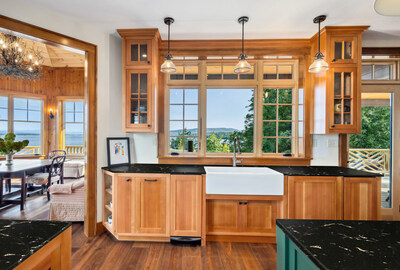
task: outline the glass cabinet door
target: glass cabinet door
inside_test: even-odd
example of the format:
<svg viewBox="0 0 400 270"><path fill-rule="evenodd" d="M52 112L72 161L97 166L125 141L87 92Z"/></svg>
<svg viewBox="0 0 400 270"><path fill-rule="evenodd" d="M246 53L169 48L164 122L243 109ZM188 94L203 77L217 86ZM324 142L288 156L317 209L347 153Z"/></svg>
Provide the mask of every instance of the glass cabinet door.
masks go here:
<svg viewBox="0 0 400 270"><path fill-rule="evenodd" d="M331 128L336 129L351 127L354 123L355 119L355 103L356 93L355 95L356 87L355 89L357 79L356 74L356 68L338 68L336 69L332 69L333 91L333 96L332 109L331 107L333 118L331 121Z"/></svg>
<svg viewBox="0 0 400 270"><path fill-rule="evenodd" d="M127 55L126 63L128 66L139 65L147 65L151 64L151 40L127 40L127 46L126 51Z"/></svg>
<svg viewBox="0 0 400 270"><path fill-rule="evenodd" d="M331 41L330 60L331 63L355 63L357 58L358 51L355 37L332 37Z"/></svg>
<svg viewBox="0 0 400 270"><path fill-rule="evenodd" d="M128 110L127 113L129 114L127 119L130 125L143 125L148 126L150 119L149 113L150 111L149 107L150 93L150 71L129 71L128 69L127 74L128 87L127 98L127 106Z"/></svg>

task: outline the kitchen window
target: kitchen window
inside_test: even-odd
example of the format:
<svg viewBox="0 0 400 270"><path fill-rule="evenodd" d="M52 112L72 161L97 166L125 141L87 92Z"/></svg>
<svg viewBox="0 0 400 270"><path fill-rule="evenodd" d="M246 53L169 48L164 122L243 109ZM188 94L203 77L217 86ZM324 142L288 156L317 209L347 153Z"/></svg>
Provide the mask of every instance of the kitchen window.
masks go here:
<svg viewBox="0 0 400 270"><path fill-rule="evenodd" d="M66 150L68 155L84 155L84 101L80 100L67 100L62 102L63 116L63 121L62 125L63 127L61 139L61 148Z"/></svg>
<svg viewBox="0 0 400 270"><path fill-rule="evenodd" d="M229 59L206 59L208 60L180 61L176 62L178 74L169 74L166 79L166 84L164 134L161 145L165 147L161 149L161 156L220 157L232 156L233 148L233 139L238 136L241 146L241 157L295 157L300 158L305 156L304 113L304 92L298 83L298 59L249 60L253 68L249 73L241 74L234 73L233 68L236 62ZM187 70L196 75L193 79L187 78Z"/></svg>

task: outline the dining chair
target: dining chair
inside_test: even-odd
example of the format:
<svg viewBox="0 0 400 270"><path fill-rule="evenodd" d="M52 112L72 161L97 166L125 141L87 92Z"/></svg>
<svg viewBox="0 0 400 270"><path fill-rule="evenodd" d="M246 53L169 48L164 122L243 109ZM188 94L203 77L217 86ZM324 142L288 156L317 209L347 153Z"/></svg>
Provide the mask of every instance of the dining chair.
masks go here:
<svg viewBox="0 0 400 270"><path fill-rule="evenodd" d="M49 159L51 159L58 156L66 156L66 154L67 154L65 150L52 150L54 151L50 151L49 154Z"/></svg>
<svg viewBox="0 0 400 270"><path fill-rule="evenodd" d="M34 175L28 176L27 176L26 180L26 184L30 184L41 185L42 187L42 194L44 189L45 187L47 191L47 197L49 201L50 199L50 194L48 190L48 189L54 182L61 183L63 182L63 174L64 164L66 157L65 155L61 155L53 158L52 157L52 162L48 172L40 173L35 173Z"/></svg>

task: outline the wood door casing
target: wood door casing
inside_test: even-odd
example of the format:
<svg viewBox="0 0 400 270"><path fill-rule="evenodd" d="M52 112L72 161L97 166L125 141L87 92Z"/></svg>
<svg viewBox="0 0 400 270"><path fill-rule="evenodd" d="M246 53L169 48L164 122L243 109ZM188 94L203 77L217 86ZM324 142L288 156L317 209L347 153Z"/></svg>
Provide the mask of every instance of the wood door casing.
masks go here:
<svg viewBox="0 0 400 270"><path fill-rule="evenodd" d="M136 181L136 232L142 234L169 235L169 226L167 226L167 221L169 221L169 201L170 197L169 192L169 176L154 176L150 175L147 177L139 177L135 179Z"/></svg>
<svg viewBox="0 0 400 270"><path fill-rule="evenodd" d="M202 187L202 175L173 175L171 178L171 235L176 236L194 236L201 237L201 209Z"/></svg>
<svg viewBox="0 0 400 270"><path fill-rule="evenodd" d="M206 205L207 231L206 229L207 234L213 233L216 234L222 234L237 233L242 231L241 216L239 205L239 201L235 200L207 200Z"/></svg>
<svg viewBox="0 0 400 270"><path fill-rule="evenodd" d="M381 181L380 178L344 178L344 219L349 220L378 220L382 217L380 215L381 205L381 193L380 189L381 185Z"/></svg>
<svg viewBox="0 0 400 270"><path fill-rule="evenodd" d="M116 184L114 188L116 188L116 195L113 203L115 204L113 208L116 212L113 218L116 224L114 226L116 229L117 234L134 234L135 217L134 213L136 189L135 180L133 177L121 176L116 176Z"/></svg>
<svg viewBox="0 0 400 270"><path fill-rule="evenodd" d="M338 220L343 219L343 185L342 187L343 177L322 177L316 176L312 177L302 176L290 176L288 179L288 219L334 219Z"/></svg>

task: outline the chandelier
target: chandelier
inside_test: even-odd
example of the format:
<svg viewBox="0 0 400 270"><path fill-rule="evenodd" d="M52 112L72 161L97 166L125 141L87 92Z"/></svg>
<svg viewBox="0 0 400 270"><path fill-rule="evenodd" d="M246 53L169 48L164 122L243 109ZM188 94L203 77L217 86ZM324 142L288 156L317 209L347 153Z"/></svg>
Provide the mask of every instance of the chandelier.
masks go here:
<svg viewBox="0 0 400 270"><path fill-rule="evenodd" d="M12 78L16 80L22 79L34 80L41 76L41 69L40 64L44 61L38 49L35 49L33 46L28 48L26 42L21 38L10 34L0 33L0 76L8 77Z"/></svg>

